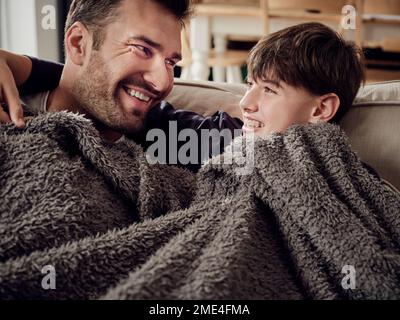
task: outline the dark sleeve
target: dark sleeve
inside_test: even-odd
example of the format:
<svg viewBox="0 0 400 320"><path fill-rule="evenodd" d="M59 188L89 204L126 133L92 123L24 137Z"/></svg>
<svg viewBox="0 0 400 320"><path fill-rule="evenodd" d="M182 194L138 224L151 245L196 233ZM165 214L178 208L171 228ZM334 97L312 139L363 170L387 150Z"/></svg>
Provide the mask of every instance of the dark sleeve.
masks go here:
<svg viewBox="0 0 400 320"><path fill-rule="evenodd" d="M26 82L18 88L21 96L28 95L45 91L53 90L58 86L62 73L64 66L61 64L42 60L36 59L38 58L29 57L32 62L32 70L30 75Z"/></svg>
<svg viewBox="0 0 400 320"><path fill-rule="evenodd" d="M204 162L211 157L223 152L225 147L231 142L234 137L242 132L236 130L242 129L243 123L240 119L231 117L225 112L220 111L209 117L205 117L191 111L183 110L176 110L173 106L166 102L162 103L153 108L148 117L147 128L140 140L145 149L149 147L154 142L148 142L145 136L151 129L160 129L165 133L167 137L173 137L174 133L170 129L170 122L175 123L177 128L175 135L179 135L180 132L185 129L192 129L197 133L198 141L198 150L199 158L197 163L188 165L184 164L185 167L194 172L198 170ZM229 138L224 135L220 135L218 139L202 139L202 130L213 130L219 132L225 131ZM178 151L188 141L177 141ZM208 143L208 150L207 154L202 154L202 150L207 150L207 147L201 148L204 143ZM167 158L170 159L169 153ZM178 165L181 165L178 161Z"/></svg>
<svg viewBox="0 0 400 320"><path fill-rule="evenodd" d="M175 121L178 125L178 131L185 129L192 129L199 132L203 129L216 129L220 131L227 129L232 132L236 129L242 129L243 123L240 119L231 117L227 113L222 111L216 112L213 116L207 117L202 116L194 112L186 110L177 110L170 104L166 102L163 102L151 110L149 116L148 129L158 128L163 130L168 129L170 121Z"/></svg>

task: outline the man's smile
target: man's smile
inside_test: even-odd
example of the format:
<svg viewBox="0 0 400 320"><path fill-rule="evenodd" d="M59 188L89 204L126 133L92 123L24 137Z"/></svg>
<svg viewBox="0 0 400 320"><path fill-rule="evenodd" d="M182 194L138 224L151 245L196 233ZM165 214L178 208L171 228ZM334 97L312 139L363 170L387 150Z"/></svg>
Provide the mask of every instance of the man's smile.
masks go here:
<svg viewBox="0 0 400 320"><path fill-rule="evenodd" d="M130 89L130 88L124 86L125 91L132 97L134 97L140 100L146 102L148 102L152 99L147 95L146 94L134 89Z"/></svg>
<svg viewBox="0 0 400 320"><path fill-rule="evenodd" d="M125 86L121 86L121 91L124 92L122 99L123 104L124 108L126 108L129 113L139 113L146 114L151 107L156 102L154 102L157 97L153 100L153 94L151 97L145 90L135 89L129 88Z"/></svg>

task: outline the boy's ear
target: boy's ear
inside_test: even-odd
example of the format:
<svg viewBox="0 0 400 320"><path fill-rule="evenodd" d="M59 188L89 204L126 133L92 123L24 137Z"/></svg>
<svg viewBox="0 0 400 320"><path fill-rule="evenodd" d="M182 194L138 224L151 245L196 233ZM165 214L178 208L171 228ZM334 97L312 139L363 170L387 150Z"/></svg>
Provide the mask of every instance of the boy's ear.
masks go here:
<svg viewBox="0 0 400 320"><path fill-rule="evenodd" d="M340 104L340 99L337 95L333 93L329 93L318 98L317 102L317 106L314 108L309 121L311 123L325 122L329 122L336 114L339 108Z"/></svg>
<svg viewBox="0 0 400 320"><path fill-rule="evenodd" d="M91 36L87 28L80 22L75 22L67 31L65 37L65 42L66 52L69 59L76 65L82 66L84 63L90 50Z"/></svg>

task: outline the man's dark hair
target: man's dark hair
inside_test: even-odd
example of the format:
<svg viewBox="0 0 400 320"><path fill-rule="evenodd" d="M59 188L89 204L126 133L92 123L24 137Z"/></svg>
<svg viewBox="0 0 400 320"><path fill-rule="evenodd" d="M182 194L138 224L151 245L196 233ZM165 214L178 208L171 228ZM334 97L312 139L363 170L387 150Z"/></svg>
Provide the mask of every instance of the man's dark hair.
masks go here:
<svg viewBox="0 0 400 320"><path fill-rule="evenodd" d="M323 95L329 93L337 94L341 102L338 112L331 121L337 123L351 106L361 85L365 80L364 56L361 49L351 42L347 42L337 33L325 25L318 23L306 23L287 28L265 37L251 51L248 62L249 76L255 80L268 78L277 81L282 81L292 86L305 89L315 95Z"/></svg>
<svg viewBox="0 0 400 320"><path fill-rule="evenodd" d="M76 22L78 21L84 24L89 30L93 32L94 42L93 46L95 50L98 50L101 46L104 40L104 30L107 25L115 21L118 17L118 10L123 0L73 0L70 7L65 27L65 32ZM190 0L146 0L149 1L154 1L169 11L183 24L184 20L190 15Z"/></svg>

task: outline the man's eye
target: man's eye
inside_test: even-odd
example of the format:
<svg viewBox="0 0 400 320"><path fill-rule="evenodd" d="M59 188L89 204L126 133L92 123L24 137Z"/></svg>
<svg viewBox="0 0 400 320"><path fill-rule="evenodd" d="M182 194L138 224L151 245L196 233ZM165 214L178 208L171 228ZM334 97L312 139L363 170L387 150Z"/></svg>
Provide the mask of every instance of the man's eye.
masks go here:
<svg viewBox="0 0 400 320"><path fill-rule="evenodd" d="M246 84L248 88L251 88L253 85L254 84L250 81L246 81Z"/></svg>
<svg viewBox="0 0 400 320"><path fill-rule="evenodd" d="M131 47L142 55L149 58L152 56L152 51L146 47L141 45L131 45Z"/></svg>
<svg viewBox="0 0 400 320"><path fill-rule="evenodd" d="M166 64L170 65L171 67L175 67L177 65L178 61L170 59L167 59L166 62Z"/></svg>

